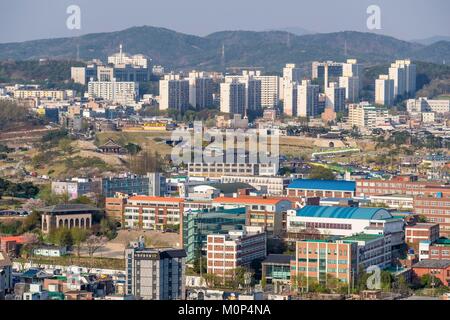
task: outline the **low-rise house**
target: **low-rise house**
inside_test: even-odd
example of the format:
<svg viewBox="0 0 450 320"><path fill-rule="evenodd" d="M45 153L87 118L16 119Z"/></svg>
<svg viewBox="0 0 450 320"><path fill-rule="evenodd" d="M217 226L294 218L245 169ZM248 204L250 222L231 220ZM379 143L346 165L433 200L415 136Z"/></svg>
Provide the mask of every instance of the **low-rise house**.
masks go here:
<svg viewBox="0 0 450 320"><path fill-rule="evenodd" d="M433 276L441 281L443 285L448 286L450 285L450 259L437 260L433 260L429 259L430 260L423 260L413 265L412 268L414 275L419 278L427 274Z"/></svg>
<svg viewBox="0 0 450 320"><path fill-rule="evenodd" d="M5 295L11 291L13 287L12 274L12 263L8 256L5 252L0 251L0 300L4 299Z"/></svg>

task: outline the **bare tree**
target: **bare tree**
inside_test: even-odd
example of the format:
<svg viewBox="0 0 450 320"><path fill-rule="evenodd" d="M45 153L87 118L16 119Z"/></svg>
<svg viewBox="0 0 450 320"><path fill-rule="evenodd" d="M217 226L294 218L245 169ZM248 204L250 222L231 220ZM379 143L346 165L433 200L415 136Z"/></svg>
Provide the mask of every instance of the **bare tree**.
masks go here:
<svg viewBox="0 0 450 320"><path fill-rule="evenodd" d="M92 258L95 253L96 252L100 249L105 246L108 240L107 238L103 236L98 236L92 235L86 238L85 245L88 251L89 256Z"/></svg>

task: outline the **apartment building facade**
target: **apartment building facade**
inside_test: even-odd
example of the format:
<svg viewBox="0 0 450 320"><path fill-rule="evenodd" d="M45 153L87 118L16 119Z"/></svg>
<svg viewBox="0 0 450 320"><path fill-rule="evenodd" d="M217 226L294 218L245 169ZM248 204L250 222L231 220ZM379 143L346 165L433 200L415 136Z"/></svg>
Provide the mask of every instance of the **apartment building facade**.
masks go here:
<svg viewBox="0 0 450 320"><path fill-rule="evenodd" d="M140 196L134 196L129 198L124 208L123 216L124 214L124 226L128 228L139 228L151 230L164 230L165 227L170 226L174 227L182 224L184 208L184 200L180 198L166 197Z"/></svg>
<svg viewBox="0 0 450 320"><path fill-rule="evenodd" d="M357 254L358 246L356 242L334 242L315 240L296 241L295 256L295 260L291 260L291 283L295 280L297 286L305 288L307 292L312 282L326 284L329 279L333 277L344 283L351 283L352 279L356 277L358 263L357 258Z"/></svg>
<svg viewBox="0 0 450 320"><path fill-rule="evenodd" d="M267 190L268 195L280 196L284 194L284 189L288 186L292 179L290 178L279 177L253 176L242 176L238 175L236 176L228 175L224 175L220 178L222 183L234 183L238 182L242 183L246 183L250 185L259 190Z"/></svg>
<svg viewBox="0 0 450 320"><path fill-rule="evenodd" d="M318 180L314 179L299 179L293 181L286 189L286 193L288 197L314 197L337 198L354 198L356 190L356 186L355 182L351 181Z"/></svg>
<svg viewBox="0 0 450 320"><path fill-rule="evenodd" d="M441 236L450 237L450 196L447 195L442 197L422 196L418 196L414 197L414 201L413 205L415 214L422 216L426 218L427 222L435 224L439 224L440 232Z"/></svg>
<svg viewBox="0 0 450 320"><path fill-rule="evenodd" d="M245 163L225 162L190 162L188 165L188 176L199 177L220 178L225 175L242 176L275 176L278 172L279 168L278 163L255 163L249 162Z"/></svg>
<svg viewBox="0 0 450 320"><path fill-rule="evenodd" d="M356 196L361 197L376 196L380 195L395 194L415 196L425 195L428 196L433 196L441 193L443 196L450 195L450 186L442 185L441 183L437 183L426 181L418 181L408 176L406 177L396 177L390 180L382 180L360 179L356 181Z"/></svg>
<svg viewBox="0 0 450 320"><path fill-rule="evenodd" d="M176 249L155 249L145 248L142 244L134 248L129 248L125 250L126 263L126 292L144 300L185 300L185 260L186 254L184 250Z"/></svg>
<svg viewBox="0 0 450 320"><path fill-rule="evenodd" d="M207 272L218 276L224 279L232 277L234 270L239 267L249 266L255 260L261 260L265 258L267 253L266 235L262 227L254 227L246 226L244 230L232 231L225 235L208 235L207 242Z"/></svg>
<svg viewBox="0 0 450 320"><path fill-rule="evenodd" d="M431 223L417 223L417 224L405 226L405 243L412 244L418 246L421 241L427 241L432 243L439 239L440 235L439 224Z"/></svg>
<svg viewBox="0 0 450 320"><path fill-rule="evenodd" d="M165 76L159 83L160 92L159 109L162 110L175 109L173 110L183 111L187 110L189 106L189 94L190 88L188 79L183 79L178 75L171 74Z"/></svg>
<svg viewBox="0 0 450 320"><path fill-rule="evenodd" d="M113 80L111 81L90 81L88 84L88 92L89 98L96 99L103 99L109 101L113 103L126 104L134 104L138 96L139 88L139 84L136 82L121 82Z"/></svg>

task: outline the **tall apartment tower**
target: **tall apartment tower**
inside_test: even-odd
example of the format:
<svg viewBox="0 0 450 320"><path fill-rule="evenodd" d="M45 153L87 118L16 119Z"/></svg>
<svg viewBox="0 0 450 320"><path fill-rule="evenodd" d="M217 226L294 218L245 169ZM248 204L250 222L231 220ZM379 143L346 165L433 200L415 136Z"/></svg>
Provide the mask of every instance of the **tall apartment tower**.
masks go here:
<svg viewBox="0 0 450 320"><path fill-rule="evenodd" d="M295 82L289 81L284 84L284 99L283 106L284 114L285 114L289 116L295 117L298 115L297 108L298 84Z"/></svg>
<svg viewBox="0 0 450 320"><path fill-rule="evenodd" d="M261 81L261 89L260 100L261 98L260 104L262 108L273 108L277 107L280 99L279 89L280 87L280 77L271 75L261 75L261 71L256 71L253 77L256 81L257 80Z"/></svg>
<svg viewBox="0 0 450 320"><path fill-rule="evenodd" d="M319 111L319 85L312 85L310 80L303 80L299 86L298 84L297 101L297 115L301 117L313 117L318 115Z"/></svg>
<svg viewBox="0 0 450 320"><path fill-rule="evenodd" d="M392 106L392 105L394 101L394 80L390 79L389 75L380 75L378 79L376 79L375 84L375 103L378 104L388 106Z"/></svg>
<svg viewBox="0 0 450 320"><path fill-rule="evenodd" d="M362 65L358 64L357 59L348 59L347 62L342 65L342 75L339 79L339 86L345 88L346 94L346 99L350 102L355 102L359 101L360 91L361 86L362 88L363 69Z"/></svg>
<svg viewBox="0 0 450 320"><path fill-rule="evenodd" d="M293 81L300 82L302 77L301 71L302 70L295 65L297 64L286 64L286 65L283 69L283 80Z"/></svg>
<svg viewBox="0 0 450 320"><path fill-rule="evenodd" d="M225 82L220 84L220 111L226 113L239 114L243 116L246 115L246 87L245 83L241 83L238 79L226 79Z"/></svg>
<svg viewBox="0 0 450 320"><path fill-rule="evenodd" d="M329 84L329 85L325 90L326 101L325 102L325 108L331 108L336 112L343 112L345 109L345 107L346 89L338 86L337 82L333 82Z"/></svg>
<svg viewBox="0 0 450 320"><path fill-rule="evenodd" d="M213 79L207 76L204 72L199 72L193 71L189 73L189 102L191 106L198 110L204 109L213 106Z"/></svg>
<svg viewBox="0 0 450 320"><path fill-rule="evenodd" d="M138 243L132 244L132 248L125 249L126 263L126 292L144 300L185 300L185 263L186 253L184 249L155 249L145 248L142 238Z"/></svg>
<svg viewBox="0 0 450 320"><path fill-rule="evenodd" d="M284 90L287 85L292 85L292 83L295 83L296 85L301 81L302 77L302 70L295 65L297 64L286 64L284 68L283 69L283 77L280 82L279 87L279 91L280 99L284 100Z"/></svg>
<svg viewBox="0 0 450 320"><path fill-rule="evenodd" d="M160 102L159 109L162 110L173 109L181 111L185 111L189 106L189 80L181 79L179 75L170 74L165 76L163 80L160 80Z"/></svg>
<svg viewBox="0 0 450 320"><path fill-rule="evenodd" d="M411 60L398 60L393 63L389 69L389 76L394 82L394 97L401 96L411 96L415 94L416 90L416 65L411 63Z"/></svg>
<svg viewBox="0 0 450 320"><path fill-rule="evenodd" d="M236 81L240 83L244 84L245 90L245 104L244 111L243 115L247 115L249 111L253 111L261 109L261 94L262 90L261 89L262 81L254 77L256 76L255 72L244 71L242 75L236 76L225 76L225 83L232 81Z"/></svg>

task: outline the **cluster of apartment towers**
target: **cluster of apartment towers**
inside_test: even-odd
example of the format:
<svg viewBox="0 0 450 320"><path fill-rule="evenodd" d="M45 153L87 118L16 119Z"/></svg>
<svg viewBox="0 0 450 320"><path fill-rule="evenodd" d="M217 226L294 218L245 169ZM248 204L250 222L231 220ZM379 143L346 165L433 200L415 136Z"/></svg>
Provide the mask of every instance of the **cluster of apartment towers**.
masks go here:
<svg viewBox="0 0 450 320"><path fill-rule="evenodd" d="M287 64L283 69L283 76L269 75L262 75L260 70L244 70L241 75L226 75L220 85L220 94L218 98L213 92L213 83L217 83L215 76L205 72L191 72L186 79L177 74L164 75L164 79L160 80L160 110L170 109L186 110L190 105L198 109L212 106L216 97L220 105L221 112L246 116L251 112L267 108L277 108L283 100L283 113L288 116L299 117L314 117L319 116L327 110L337 113L345 110L346 103L359 103L363 77L363 66L355 59L349 59L344 63L328 61L312 63L312 80L306 80L304 76L304 70L293 64ZM374 103L390 107L398 97L405 97L412 96L416 90L416 66L409 60L398 60L391 64L388 75L380 75L375 84Z"/></svg>

